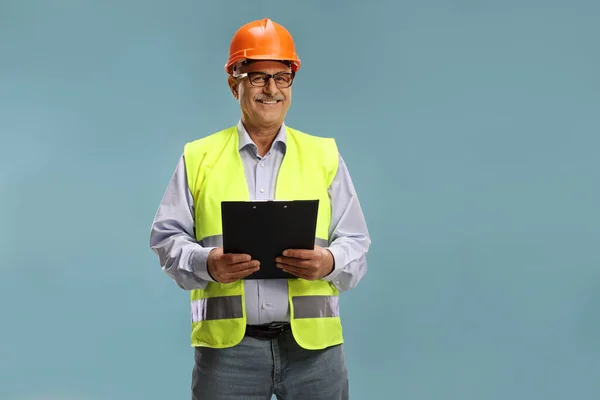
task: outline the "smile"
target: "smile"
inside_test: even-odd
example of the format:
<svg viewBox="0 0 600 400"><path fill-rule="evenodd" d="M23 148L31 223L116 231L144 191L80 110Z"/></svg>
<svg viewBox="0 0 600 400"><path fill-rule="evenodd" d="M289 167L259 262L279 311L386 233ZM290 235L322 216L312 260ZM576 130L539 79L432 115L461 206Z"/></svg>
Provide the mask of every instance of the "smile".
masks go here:
<svg viewBox="0 0 600 400"><path fill-rule="evenodd" d="M272 100L268 101L264 100L255 100L260 103L269 105L270 104L275 104L280 102L282 100Z"/></svg>

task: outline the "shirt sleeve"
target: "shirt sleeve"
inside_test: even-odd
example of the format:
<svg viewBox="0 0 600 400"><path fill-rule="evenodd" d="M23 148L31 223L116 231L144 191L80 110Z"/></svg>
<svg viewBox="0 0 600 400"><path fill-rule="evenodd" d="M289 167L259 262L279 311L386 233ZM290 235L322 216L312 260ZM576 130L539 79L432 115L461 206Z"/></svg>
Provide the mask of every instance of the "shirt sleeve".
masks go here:
<svg viewBox="0 0 600 400"><path fill-rule="evenodd" d="M185 290L204 289L209 281L214 281L209 274L207 268L208 253L215 247L203 247L196 240L194 232L194 207L193 198L188 186L184 159L182 155L160 203L151 227L150 236L150 247L157 256L162 270L174 280L178 286Z"/></svg>
<svg viewBox="0 0 600 400"><path fill-rule="evenodd" d="M329 188L329 193L332 210L332 216L329 235L329 244L327 248L332 254L334 258L334 270L322 279L331 282L340 291L346 291L355 287L367 272L367 260L366 256L370 246L371 240L363 212L348 169L340 154L338 170Z"/></svg>

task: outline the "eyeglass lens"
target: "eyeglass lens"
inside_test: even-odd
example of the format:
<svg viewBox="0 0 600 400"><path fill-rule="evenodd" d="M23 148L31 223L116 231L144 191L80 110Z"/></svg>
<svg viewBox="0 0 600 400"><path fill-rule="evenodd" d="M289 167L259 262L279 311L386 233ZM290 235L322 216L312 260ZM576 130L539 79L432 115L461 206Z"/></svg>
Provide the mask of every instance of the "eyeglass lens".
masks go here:
<svg viewBox="0 0 600 400"><path fill-rule="evenodd" d="M251 72L253 73L248 73L248 75L250 82L253 86L265 86L272 76L277 86L281 88L285 88L291 86L294 78L293 74L288 72L283 72L277 73L273 75L261 72Z"/></svg>

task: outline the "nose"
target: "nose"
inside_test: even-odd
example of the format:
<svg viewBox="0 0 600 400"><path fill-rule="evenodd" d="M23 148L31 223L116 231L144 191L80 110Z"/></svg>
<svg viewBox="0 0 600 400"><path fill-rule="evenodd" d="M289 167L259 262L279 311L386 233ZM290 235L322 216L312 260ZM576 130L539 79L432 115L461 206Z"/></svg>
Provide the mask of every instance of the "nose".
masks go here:
<svg viewBox="0 0 600 400"><path fill-rule="evenodd" d="M270 77L266 85L264 86L263 91L268 94L273 94L277 92L278 90L278 88L275 82L274 78Z"/></svg>

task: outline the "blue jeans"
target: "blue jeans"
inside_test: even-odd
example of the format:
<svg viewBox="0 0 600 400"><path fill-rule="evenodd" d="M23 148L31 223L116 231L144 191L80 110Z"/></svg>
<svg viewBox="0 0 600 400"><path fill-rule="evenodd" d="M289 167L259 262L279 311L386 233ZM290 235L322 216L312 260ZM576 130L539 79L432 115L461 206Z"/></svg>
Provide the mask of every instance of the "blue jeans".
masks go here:
<svg viewBox="0 0 600 400"><path fill-rule="evenodd" d="M338 345L322 350L304 350L296 343L291 332L287 330L276 339L262 340L246 336L236 347L221 349L199 347L195 348L195 361L192 377L192 400L271 400L274 394L278 400L347 400L349 396L348 378L343 345Z"/></svg>

